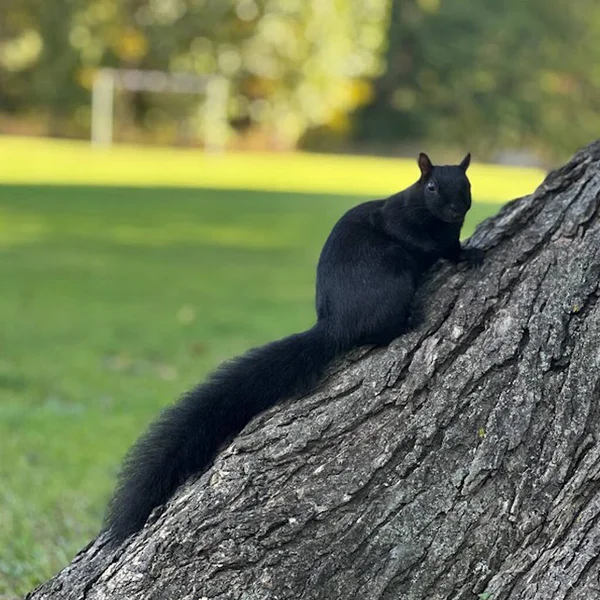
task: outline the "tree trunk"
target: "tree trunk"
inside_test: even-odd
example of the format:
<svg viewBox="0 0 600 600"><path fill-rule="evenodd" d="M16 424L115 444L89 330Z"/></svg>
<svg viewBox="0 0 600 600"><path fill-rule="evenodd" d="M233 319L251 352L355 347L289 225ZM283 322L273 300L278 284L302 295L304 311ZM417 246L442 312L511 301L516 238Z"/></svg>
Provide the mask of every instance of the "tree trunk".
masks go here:
<svg viewBox="0 0 600 600"><path fill-rule="evenodd" d="M333 366L315 394L282 404L257 418L221 453L210 470L181 489L165 510L156 510L145 530L115 551L109 549L102 535L85 548L64 571L29 595L28 599L222 599L433 600L450 599L533 600L600 598L600 302L600 141L577 154L569 164L550 175L535 194L509 203L498 215L479 226L470 243L487 251L482 270L459 270L445 263L437 268L421 291L426 315L424 324L386 348L360 349Z"/></svg>

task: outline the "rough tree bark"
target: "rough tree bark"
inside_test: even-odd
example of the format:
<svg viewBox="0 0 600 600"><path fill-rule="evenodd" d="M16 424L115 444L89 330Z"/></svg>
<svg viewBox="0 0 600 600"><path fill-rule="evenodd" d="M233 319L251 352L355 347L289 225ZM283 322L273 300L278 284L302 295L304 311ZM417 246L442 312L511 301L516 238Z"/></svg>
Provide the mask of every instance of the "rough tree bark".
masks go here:
<svg viewBox="0 0 600 600"><path fill-rule="evenodd" d="M425 324L386 348L361 349L332 367L325 382L311 396L285 403L254 420L221 454L208 472L182 489L164 511L156 511L143 533L111 552L101 536L82 551L66 569L31 594L29 599L279 599L544 600L600 598L600 291L600 142L578 153L568 165L551 174L534 195L515 200L479 227L469 243L487 249L483 270L466 271L440 264L421 292L426 299Z"/></svg>

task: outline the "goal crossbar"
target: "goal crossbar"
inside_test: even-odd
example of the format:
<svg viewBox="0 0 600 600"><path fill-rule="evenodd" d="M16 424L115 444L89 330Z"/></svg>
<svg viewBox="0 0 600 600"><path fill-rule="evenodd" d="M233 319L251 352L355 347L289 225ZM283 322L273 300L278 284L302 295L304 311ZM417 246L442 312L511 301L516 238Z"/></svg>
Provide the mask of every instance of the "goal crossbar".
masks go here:
<svg viewBox="0 0 600 600"><path fill-rule="evenodd" d="M216 75L199 75L187 73L173 73L154 70L124 69L113 69L103 68L97 72L93 82L91 116L91 142L93 146L104 147L110 146L113 141L114 99L116 90L139 91L154 93L200 94L207 96L204 103L204 133L206 150L223 150L227 129L227 110L229 87L226 79Z"/></svg>

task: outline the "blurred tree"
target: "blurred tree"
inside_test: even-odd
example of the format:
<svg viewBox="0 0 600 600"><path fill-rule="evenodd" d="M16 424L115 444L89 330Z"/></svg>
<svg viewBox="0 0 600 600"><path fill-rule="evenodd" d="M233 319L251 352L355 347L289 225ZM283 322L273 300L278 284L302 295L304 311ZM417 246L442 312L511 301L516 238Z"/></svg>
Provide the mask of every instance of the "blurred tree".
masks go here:
<svg viewBox="0 0 600 600"><path fill-rule="evenodd" d="M326 126L344 129L348 127L347 114L369 99L371 90L368 80L381 72L382 64L380 59L384 44L385 24L387 20L388 2L379 0L269 0L262 3L252 35L240 47L238 65L241 83L237 110L250 116L251 121L265 124L273 130L279 144L285 146L293 146L306 130L313 127ZM244 0L238 4L237 12L241 20L248 18L252 0ZM221 58L234 58L224 53ZM227 52L236 52L231 47Z"/></svg>
<svg viewBox="0 0 600 600"><path fill-rule="evenodd" d="M600 24L600 5L593 0L584 0L574 3L569 0L507 0L503 2L463 0L394 0L388 34L387 69L377 81L375 98L359 117L356 139L397 141L424 138L436 143L468 145L481 152L520 146L566 153L589 141L590 130L597 130L600 125L600 47L596 33Z"/></svg>
<svg viewBox="0 0 600 600"><path fill-rule="evenodd" d="M230 112L234 123L258 126L268 132L279 146L292 147L307 128L330 123L336 127L347 127L346 114L369 98L368 78L380 73L388 6L387 0L59 0L50 3L39 0L5 0L11 25L3 29L0 62L12 79L13 107L40 107L52 114L74 113L87 106L95 68L102 66L134 67L221 75L230 81L231 97ZM169 112L169 104L180 112L182 103L138 95L132 100L133 112L139 122ZM25 46L30 37L37 44L33 51ZM7 60L10 49L18 58ZM196 123L200 128L203 120L197 116ZM198 102L190 97L188 103Z"/></svg>

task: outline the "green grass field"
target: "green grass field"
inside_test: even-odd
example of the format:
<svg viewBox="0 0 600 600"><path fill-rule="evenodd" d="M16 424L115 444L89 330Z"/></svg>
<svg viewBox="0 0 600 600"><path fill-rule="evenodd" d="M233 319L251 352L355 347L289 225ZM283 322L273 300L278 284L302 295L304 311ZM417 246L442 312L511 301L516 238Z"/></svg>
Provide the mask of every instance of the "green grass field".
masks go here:
<svg viewBox="0 0 600 600"><path fill-rule="evenodd" d="M0 439L0 599L16 598L69 563L71 556L96 534L123 453L161 408L197 382L218 363L249 348L307 327L313 320L314 272L319 251L333 223L345 210L365 197L348 195L345 185L355 190L360 177L347 167L349 181L337 182L338 195L319 193L294 193L280 190L281 176L269 179L270 162L264 157L260 176L253 161L237 174L255 191L198 189L192 160L188 163L189 187L170 188L169 153L162 151L166 166L116 151L101 158L107 183L118 184L127 164L138 162L123 187L65 186L47 185L55 179L94 184L96 156L81 147L81 166L76 154L56 158L77 146L24 143L31 152L11 151L5 138L0 138ZM489 188L492 203L475 202L464 233L468 236L475 223L497 210L500 190ZM287 165L293 172L291 189L301 188L306 160L320 169L323 165L313 158L301 157L297 172L290 157ZM219 187L244 187L232 179L231 170L222 169ZM519 193L532 190L539 173L530 174L520 184ZM163 187L135 188L144 175L143 163L152 182ZM321 173L323 191L332 192L332 183ZM30 181L46 185L25 184L28 165L32 167ZM413 177L416 166L412 165L405 176Z"/></svg>
<svg viewBox="0 0 600 600"><path fill-rule="evenodd" d="M87 143L80 141L0 136L0 182L26 184L76 184L97 185L183 187L290 192L349 194L362 194L371 197L383 197L412 183L418 174L416 159L303 153L242 153L208 154L198 150L155 147L115 146L109 150L93 148ZM469 169L469 177L479 197L489 202L501 203L532 191L543 179L545 173L541 169L483 164L476 157ZM436 153L430 155L436 163Z"/></svg>

